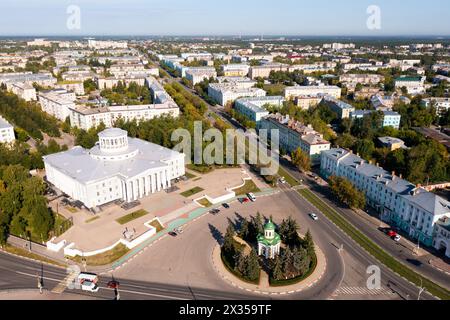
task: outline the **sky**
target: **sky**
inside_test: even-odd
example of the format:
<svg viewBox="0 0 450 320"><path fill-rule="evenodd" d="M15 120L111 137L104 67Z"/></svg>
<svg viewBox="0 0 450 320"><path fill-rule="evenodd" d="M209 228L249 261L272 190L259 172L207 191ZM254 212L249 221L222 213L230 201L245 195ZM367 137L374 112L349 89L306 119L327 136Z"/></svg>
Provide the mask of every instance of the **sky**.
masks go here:
<svg viewBox="0 0 450 320"><path fill-rule="evenodd" d="M35 35L63 35L73 36L82 35L103 36L122 35L267 35L344 36L350 35L363 36L390 36L403 35L412 36L433 35L450 36L450 1L446 0L225 0L67 0L0 0L0 36ZM371 16L366 11L371 4L380 8L380 29L367 27L367 21ZM80 15L73 14L71 5L79 9Z"/></svg>

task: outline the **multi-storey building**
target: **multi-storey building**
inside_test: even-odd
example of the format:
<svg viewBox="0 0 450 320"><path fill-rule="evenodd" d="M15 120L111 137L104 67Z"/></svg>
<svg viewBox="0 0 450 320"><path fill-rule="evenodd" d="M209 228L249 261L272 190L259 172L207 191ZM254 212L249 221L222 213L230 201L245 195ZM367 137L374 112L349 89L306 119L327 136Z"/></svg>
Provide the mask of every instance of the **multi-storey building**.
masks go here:
<svg viewBox="0 0 450 320"><path fill-rule="evenodd" d="M355 87L358 83L364 85L374 85L384 81L384 76L379 75L375 74L344 74L340 76L339 81L346 84L349 87Z"/></svg>
<svg viewBox="0 0 450 320"><path fill-rule="evenodd" d="M306 126L300 122L290 119L288 115L284 116L280 114L272 114L262 118L260 125L260 129L266 129L268 133L269 139L271 136L271 130L278 130L279 138L279 143L280 149L282 149L289 154L295 151L299 148L310 157L312 163L317 165L320 161L320 156L321 152L330 149L330 142L323 139L323 135L314 130L311 125Z"/></svg>
<svg viewBox="0 0 450 320"><path fill-rule="evenodd" d="M394 172L390 173L380 167L367 162L358 156L344 149L339 148L321 152L321 174L326 178L333 176L338 176L346 178L358 189L365 193L367 205L375 209L379 212L381 219L396 226L405 232L412 238L428 246L432 246L439 250L444 248L446 255L450 258L450 243L447 231L449 226L448 219L450 215L450 203L437 195L427 191L419 185L417 186L397 176ZM447 234L441 236L440 232Z"/></svg>
<svg viewBox="0 0 450 320"><path fill-rule="evenodd" d="M395 82L395 87L396 89L400 89L404 87L406 88L408 94L416 95L417 94L421 94L425 92L425 88L424 84L426 79L426 77L409 77L403 76L401 77L396 79Z"/></svg>
<svg viewBox="0 0 450 320"><path fill-rule="evenodd" d="M288 100L300 96L308 96L327 95L331 96L337 99L341 97L341 89L337 86L328 86L322 85L324 86L294 86L285 88L285 98Z"/></svg>
<svg viewBox="0 0 450 320"><path fill-rule="evenodd" d="M39 102L43 111L53 116L62 121L66 121L66 118L70 116L70 109L75 107L76 94L72 92L69 92L63 89L59 89L57 90L45 91L39 92Z"/></svg>
<svg viewBox="0 0 450 320"><path fill-rule="evenodd" d="M249 87L245 85L247 83L235 82L229 83L223 82L225 83L215 83L209 84L208 91L208 95L213 99L220 105L224 106L230 103L233 103L236 99L244 97L261 97L266 95L266 92L264 90L257 88Z"/></svg>
<svg viewBox="0 0 450 320"><path fill-rule="evenodd" d="M250 66L246 64L229 64L221 66L224 76L231 77L243 77L247 76L249 72Z"/></svg>
<svg viewBox="0 0 450 320"><path fill-rule="evenodd" d="M15 141L14 127L2 117L0 115L0 143L11 143Z"/></svg>
<svg viewBox="0 0 450 320"><path fill-rule="evenodd" d="M288 71L289 69L289 65L280 63L269 63L259 66L254 66L250 67L249 73L249 77L252 79L258 78L259 77L264 78L268 78L271 72L274 71Z"/></svg>
<svg viewBox="0 0 450 320"><path fill-rule="evenodd" d="M327 106L338 115L338 118L341 119L349 118L351 115L355 110L355 108L351 105L328 95L324 96L321 102L322 103Z"/></svg>
<svg viewBox="0 0 450 320"><path fill-rule="evenodd" d="M53 77L51 73L38 73L34 74L30 72L20 72L16 73L4 73L0 74L0 83L8 84L17 83L25 83L29 85L36 84L45 87L52 87L57 83L57 79Z"/></svg>
<svg viewBox="0 0 450 320"><path fill-rule="evenodd" d="M421 103L426 107L428 107L435 106L437 115L441 116L445 114L450 108L450 98L441 97L431 97L433 98L429 98L423 99Z"/></svg>
<svg viewBox="0 0 450 320"><path fill-rule="evenodd" d="M381 124L380 123L381 127L392 127L396 129L399 129L401 120L401 116L399 113L392 111L381 111L383 114L383 120ZM365 117L377 111L373 110L355 110L350 113L350 118L353 119L360 119Z"/></svg>
<svg viewBox="0 0 450 320"><path fill-rule="evenodd" d="M7 89L9 90L23 99L27 101L31 101L36 100L36 91L34 87L30 84L29 83L11 82L13 83L7 83Z"/></svg>
<svg viewBox="0 0 450 320"><path fill-rule="evenodd" d="M281 96L264 96L262 97L245 98L237 99L235 102L234 109L245 116L250 120L255 122L258 128L260 122L262 118L268 115L269 113L264 106L268 105L272 106L281 107L285 99Z"/></svg>
<svg viewBox="0 0 450 320"><path fill-rule="evenodd" d="M201 82L206 79L215 78L217 77L217 73L215 68L213 67L190 67L186 72L186 78L194 85Z"/></svg>

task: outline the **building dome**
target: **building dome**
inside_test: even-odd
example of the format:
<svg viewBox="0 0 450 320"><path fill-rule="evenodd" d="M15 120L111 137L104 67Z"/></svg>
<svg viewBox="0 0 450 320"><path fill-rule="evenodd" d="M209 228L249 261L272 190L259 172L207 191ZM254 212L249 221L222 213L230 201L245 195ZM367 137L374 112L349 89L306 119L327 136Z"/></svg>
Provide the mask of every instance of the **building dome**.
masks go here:
<svg viewBox="0 0 450 320"><path fill-rule="evenodd" d="M275 226L271 220L266 224L265 223L264 230L270 231L274 231L276 227Z"/></svg>
<svg viewBox="0 0 450 320"><path fill-rule="evenodd" d="M128 136L127 131L117 128L111 128L103 131L98 134L99 138L99 146L101 151L106 153L113 152L118 152L127 150L128 146Z"/></svg>

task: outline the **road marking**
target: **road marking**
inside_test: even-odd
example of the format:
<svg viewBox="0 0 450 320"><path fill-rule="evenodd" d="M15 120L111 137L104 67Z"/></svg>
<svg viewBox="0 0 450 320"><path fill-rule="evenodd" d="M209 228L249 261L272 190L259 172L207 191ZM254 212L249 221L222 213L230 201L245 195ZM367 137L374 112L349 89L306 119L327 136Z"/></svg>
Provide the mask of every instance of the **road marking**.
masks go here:
<svg viewBox="0 0 450 320"><path fill-rule="evenodd" d="M376 289L369 289L365 287L351 287L345 286L338 289L334 292L333 296L342 295L371 295L369 296L378 295L396 295L395 293L388 289L383 287L384 288Z"/></svg>

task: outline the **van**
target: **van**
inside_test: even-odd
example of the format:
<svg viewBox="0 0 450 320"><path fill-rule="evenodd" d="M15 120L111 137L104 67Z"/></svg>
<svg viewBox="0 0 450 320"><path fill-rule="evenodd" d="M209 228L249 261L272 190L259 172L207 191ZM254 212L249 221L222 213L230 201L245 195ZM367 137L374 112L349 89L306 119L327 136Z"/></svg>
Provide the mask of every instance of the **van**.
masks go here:
<svg viewBox="0 0 450 320"><path fill-rule="evenodd" d="M248 193L247 195L249 199L253 202L257 201L256 200L256 198L254 194L252 193Z"/></svg>
<svg viewBox="0 0 450 320"><path fill-rule="evenodd" d="M80 273L78 277L78 281L83 291L96 292L100 289L99 288L97 284L99 280L97 275L96 274L88 273Z"/></svg>

